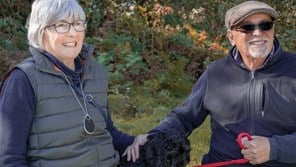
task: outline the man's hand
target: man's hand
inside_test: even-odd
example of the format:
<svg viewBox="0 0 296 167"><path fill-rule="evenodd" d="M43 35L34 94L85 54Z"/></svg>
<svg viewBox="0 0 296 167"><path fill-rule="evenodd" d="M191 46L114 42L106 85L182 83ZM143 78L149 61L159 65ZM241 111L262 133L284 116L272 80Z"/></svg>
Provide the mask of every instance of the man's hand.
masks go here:
<svg viewBox="0 0 296 167"><path fill-rule="evenodd" d="M242 142L246 149L242 149L241 153L243 154L244 158L249 160L250 163L254 165L256 164L260 164L268 161L270 156L270 145L269 141L267 137L257 136L252 136L252 140L247 140L247 138L243 138Z"/></svg>
<svg viewBox="0 0 296 167"><path fill-rule="evenodd" d="M139 157L140 151L140 146L144 145L147 141L147 138L149 134L145 134L141 135L138 135L135 139L133 143L134 144L132 144L126 148L126 149L123 154L123 156L127 155L127 161L133 160L131 161L135 162Z"/></svg>

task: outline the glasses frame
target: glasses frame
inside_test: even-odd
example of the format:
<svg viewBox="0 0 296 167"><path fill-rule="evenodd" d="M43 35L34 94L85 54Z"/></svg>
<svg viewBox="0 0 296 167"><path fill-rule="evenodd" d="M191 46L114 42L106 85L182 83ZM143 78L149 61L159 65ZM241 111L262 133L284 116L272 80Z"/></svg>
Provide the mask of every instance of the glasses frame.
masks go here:
<svg viewBox="0 0 296 167"><path fill-rule="evenodd" d="M257 24L249 23L243 24L237 27L233 27L232 30L238 31L244 33L250 33L254 32L254 31L259 29L261 31L267 31L271 30L274 26L274 21L262 21Z"/></svg>
<svg viewBox="0 0 296 167"><path fill-rule="evenodd" d="M62 20L63 21L59 21L53 24L47 26L44 28L53 27L56 32L60 34L64 34L69 32L70 30L71 25L73 27L75 31L80 32L82 32L86 30L87 24L86 20L77 20L71 23L70 23L66 21ZM59 24L60 23L66 23L68 26L67 31L63 32L62 32L58 30L57 29L57 24ZM83 30L77 30L76 25L75 27L75 23L77 23L78 22L83 22L84 28Z"/></svg>

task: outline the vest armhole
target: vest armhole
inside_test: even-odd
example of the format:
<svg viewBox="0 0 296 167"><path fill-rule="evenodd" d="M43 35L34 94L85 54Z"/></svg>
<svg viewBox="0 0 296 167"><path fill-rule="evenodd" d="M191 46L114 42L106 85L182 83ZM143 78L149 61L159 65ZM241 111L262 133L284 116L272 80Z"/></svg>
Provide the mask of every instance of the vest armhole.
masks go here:
<svg viewBox="0 0 296 167"><path fill-rule="evenodd" d="M38 103L38 99L40 98L38 98L37 89L38 85L36 83L32 75L31 76L32 72L31 72L34 68L33 66L33 68L28 65L31 63L22 63L24 64L20 64L15 67L16 68L18 68L23 71L28 78L30 82L34 92L36 100L37 103L36 104Z"/></svg>

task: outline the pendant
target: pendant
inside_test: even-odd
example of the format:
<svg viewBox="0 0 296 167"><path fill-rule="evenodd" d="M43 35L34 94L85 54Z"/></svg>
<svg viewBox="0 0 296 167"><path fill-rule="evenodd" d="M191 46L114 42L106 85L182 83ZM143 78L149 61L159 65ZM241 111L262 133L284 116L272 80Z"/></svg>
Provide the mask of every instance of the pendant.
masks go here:
<svg viewBox="0 0 296 167"><path fill-rule="evenodd" d="M88 134L93 134L95 131L95 125L93 121L90 116L91 115L86 114L84 118L84 123L83 127L85 132Z"/></svg>

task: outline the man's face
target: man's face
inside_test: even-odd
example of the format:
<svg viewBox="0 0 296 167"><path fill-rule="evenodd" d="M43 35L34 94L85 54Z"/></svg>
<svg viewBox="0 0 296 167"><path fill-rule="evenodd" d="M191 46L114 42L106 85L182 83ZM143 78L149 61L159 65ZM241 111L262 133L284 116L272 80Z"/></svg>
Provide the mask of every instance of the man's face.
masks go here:
<svg viewBox="0 0 296 167"><path fill-rule="evenodd" d="M250 16L243 20L240 24L236 25L233 29L228 31L228 37L232 45L236 45L236 46L240 53L242 57L264 58L268 56L272 49L274 37L274 30L271 17L265 14L255 14ZM255 26L256 24L255 29L254 28L254 24ZM251 30L254 29L253 31Z"/></svg>

